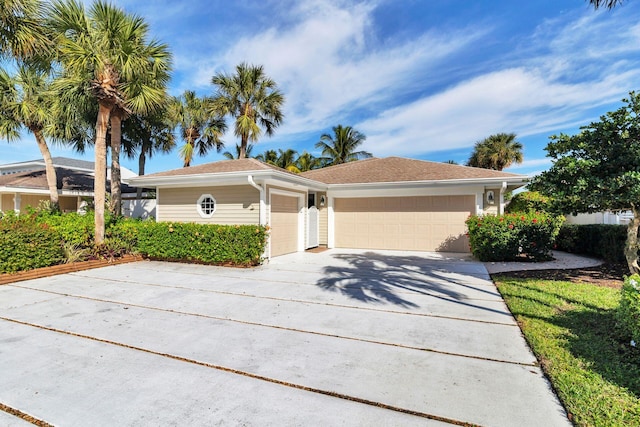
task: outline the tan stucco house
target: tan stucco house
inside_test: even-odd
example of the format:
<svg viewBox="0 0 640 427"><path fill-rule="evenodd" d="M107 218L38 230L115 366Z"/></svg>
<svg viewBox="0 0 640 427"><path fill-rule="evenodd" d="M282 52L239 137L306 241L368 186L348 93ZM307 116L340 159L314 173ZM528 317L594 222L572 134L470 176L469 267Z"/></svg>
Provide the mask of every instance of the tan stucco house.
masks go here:
<svg viewBox="0 0 640 427"><path fill-rule="evenodd" d="M253 159L227 160L127 179L129 185L157 188L156 220L169 221L226 224L261 224L271 227L266 257L271 257L324 245L330 248L348 248L464 252L469 251L465 222L469 215L480 213L502 213L504 208L504 193L526 185L526 176L478 168L395 157L367 159L297 174Z"/></svg>

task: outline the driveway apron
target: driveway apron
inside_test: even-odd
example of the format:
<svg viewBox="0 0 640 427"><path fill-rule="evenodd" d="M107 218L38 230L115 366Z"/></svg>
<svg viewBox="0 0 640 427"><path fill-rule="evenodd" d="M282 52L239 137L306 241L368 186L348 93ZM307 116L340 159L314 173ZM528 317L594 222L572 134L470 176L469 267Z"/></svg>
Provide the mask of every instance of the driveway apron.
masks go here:
<svg viewBox="0 0 640 427"><path fill-rule="evenodd" d="M274 258L268 265L248 269L143 261L0 286L0 424L23 425L25 420L39 420L45 425L392 425L569 426L567 417L483 265L465 255L382 251L332 250L319 253L298 253Z"/></svg>

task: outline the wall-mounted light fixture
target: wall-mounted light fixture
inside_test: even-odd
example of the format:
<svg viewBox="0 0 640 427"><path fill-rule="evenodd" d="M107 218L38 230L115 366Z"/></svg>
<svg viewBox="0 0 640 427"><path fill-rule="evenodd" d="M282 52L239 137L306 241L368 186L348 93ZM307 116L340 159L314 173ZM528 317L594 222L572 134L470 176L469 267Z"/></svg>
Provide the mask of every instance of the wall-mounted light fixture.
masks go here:
<svg viewBox="0 0 640 427"><path fill-rule="evenodd" d="M494 204L495 202L495 200L494 191L487 191L486 196L487 202L490 204Z"/></svg>
<svg viewBox="0 0 640 427"><path fill-rule="evenodd" d="M321 195L320 200L320 206L323 207L325 206L326 200L325 196L323 195Z"/></svg>

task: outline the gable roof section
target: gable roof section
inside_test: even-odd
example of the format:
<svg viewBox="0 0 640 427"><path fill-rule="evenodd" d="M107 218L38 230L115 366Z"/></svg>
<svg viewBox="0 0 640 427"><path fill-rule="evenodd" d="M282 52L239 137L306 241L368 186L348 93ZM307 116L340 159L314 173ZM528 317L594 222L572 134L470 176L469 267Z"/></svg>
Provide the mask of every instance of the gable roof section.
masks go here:
<svg viewBox="0 0 640 427"><path fill-rule="evenodd" d="M526 178L521 175L486 169L428 161L395 157L386 158L373 158L356 161L301 173L301 176L327 184L358 184L404 182L435 181L501 179L511 179Z"/></svg>
<svg viewBox="0 0 640 427"><path fill-rule="evenodd" d="M55 167L64 167L72 169L84 169L92 171L94 170L94 163L89 161L75 159L71 158L61 157L52 157L52 161ZM13 167L25 165L40 165L44 166L44 160L41 158L32 160L20 162L4 164L0 165L0 168Z"/></svg>

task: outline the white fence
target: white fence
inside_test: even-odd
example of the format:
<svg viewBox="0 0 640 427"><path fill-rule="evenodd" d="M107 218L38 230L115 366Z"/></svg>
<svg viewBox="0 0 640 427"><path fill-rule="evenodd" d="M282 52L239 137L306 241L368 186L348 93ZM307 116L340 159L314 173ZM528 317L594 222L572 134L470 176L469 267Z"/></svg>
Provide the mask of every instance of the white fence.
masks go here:
<svg viewBox="0 0 640 427"><path fill-rule="evenodd" d="M597 213L572 215L566 215L566 223L571 224L618 224L627 225L632 217L632 212L621 212L617 214L610 212L595 212Z"/></svg>
<svg viewBox="0 0 640 427"><path fill-rule="evenodd" d="M124 217L140 218L144 219L149 218L155 218L156 210L156 199L122 199L122 209Z"/></svg>

